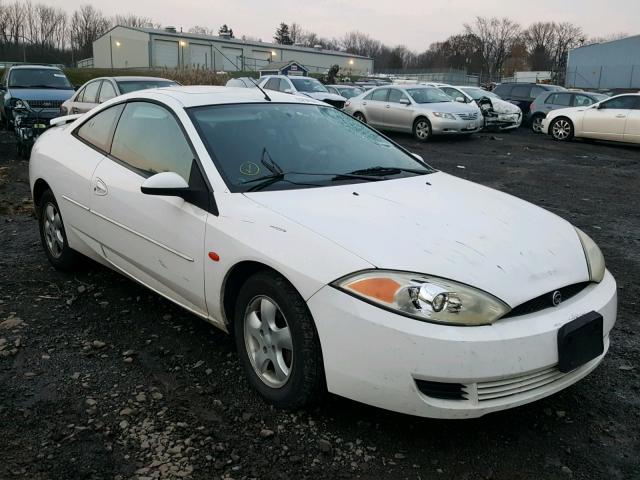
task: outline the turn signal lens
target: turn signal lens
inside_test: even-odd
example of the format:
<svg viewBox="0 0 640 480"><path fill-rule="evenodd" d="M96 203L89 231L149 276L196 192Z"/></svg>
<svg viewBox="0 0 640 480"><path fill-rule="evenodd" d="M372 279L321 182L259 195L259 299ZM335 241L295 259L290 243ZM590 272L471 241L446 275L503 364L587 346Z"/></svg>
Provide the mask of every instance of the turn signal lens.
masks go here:
<svg viewBox="0 0 640 480"><path fill-rule="evenodd" d="M510 311L510 307L495 297L481 290L443 278L414 273L378 270L371 270L350 275L336 281L332 285L365 301L394 311L399 314L422 320L453 325L484 325L492 323Z"/></svg>
<svg viewBox="0 0 640 480"><path fill-rule="evenodd" d="M575 228L581 242L586 259L590 278L591 281L598 283L603 280L606 268L603 254L595 242L585 233L576 227Z"/></svg>

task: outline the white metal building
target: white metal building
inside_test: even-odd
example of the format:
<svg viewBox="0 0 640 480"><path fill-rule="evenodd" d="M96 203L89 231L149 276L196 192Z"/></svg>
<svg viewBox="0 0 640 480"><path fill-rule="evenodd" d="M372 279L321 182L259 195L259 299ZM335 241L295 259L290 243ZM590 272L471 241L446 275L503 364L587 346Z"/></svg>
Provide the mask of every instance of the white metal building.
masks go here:
<svg viewBox="0 0 640 480"><path fill-rule="evenodd" d="M362 75L373 72L373 59L341 52L321 49L261 42L245 41L223 37L178 32L170 27L163 29L139 28L116 26L93 42L94 68L138 68L161 67L171 68L192 67L211 69L217 71L258 70L262 69L271 62L280 62L295 61L304 66L312 73L324 73L332 66L336 64L347 74Z"/></svg>

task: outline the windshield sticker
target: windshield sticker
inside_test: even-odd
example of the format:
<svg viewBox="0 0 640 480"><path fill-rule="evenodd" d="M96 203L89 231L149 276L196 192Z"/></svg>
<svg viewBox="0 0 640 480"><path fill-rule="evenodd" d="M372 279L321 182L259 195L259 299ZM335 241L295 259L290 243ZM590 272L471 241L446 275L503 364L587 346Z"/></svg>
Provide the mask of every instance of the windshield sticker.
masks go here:
<svg viewBox="0 0 640 480"><path fill-rule="evenodd" d="M255 176L259 174L260 172L260 167L255 163L247 161L247 162L242 163L240 166L240 171L243 175L250 176Z"/></svg>

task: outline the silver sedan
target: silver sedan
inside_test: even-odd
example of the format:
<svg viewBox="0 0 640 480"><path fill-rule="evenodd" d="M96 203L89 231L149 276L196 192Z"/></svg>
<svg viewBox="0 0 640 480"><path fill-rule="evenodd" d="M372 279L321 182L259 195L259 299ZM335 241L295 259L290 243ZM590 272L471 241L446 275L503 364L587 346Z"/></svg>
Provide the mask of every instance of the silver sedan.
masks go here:
<svg viewBox="0 0 640 480"><path fill-rule="evenodd" d="M474 104L462 104L457 102L437 88L416 85L404 87L396 86L388 86L378 87L350 99L346 102L344 110L359 120L379 129L409 132L419 141L426 141L433 135L456 134L471 134L480 130L483 125L483 118L479 108Z"/></svg>

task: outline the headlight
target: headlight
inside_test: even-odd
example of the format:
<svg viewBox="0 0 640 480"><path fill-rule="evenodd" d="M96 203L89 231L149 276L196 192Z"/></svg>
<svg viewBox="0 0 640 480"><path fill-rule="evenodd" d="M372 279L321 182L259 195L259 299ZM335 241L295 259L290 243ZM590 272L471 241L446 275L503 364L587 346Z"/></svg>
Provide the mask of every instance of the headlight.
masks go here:
<svg viewBox="0 0 640 480"><path fill-rule="evenodd" d="M332 285L365 301L415 319L438 323L456 325L484 325L492 323L510 311L510 307L498 299L487 293L472 287L442 278L416 273L379 270L369 270L344 277L336 281Z"/></svg>
<svg viewBox="0 0 640 480"><path fill-rule="evenodd" d="M439 112L433 112L433 115L439 118L449 119L454 120L456 120L456 118L453 114L449 113Z"/></svg>
<svg viewBox="0 0 640 480"><path fill-rule="evenodd" d="M576 227L575 229L581 242L586 259L590 278L591 281L599 283L604 278L605 270L605 262L603 254L595 242L585 233Z"/></svg>
<svg viewBox="0 0 640 480"><path fill-rule="evenodd" d="M13 108L18 110L27 108L27 105L25 101L18 99L12 99Z"/></svg>

